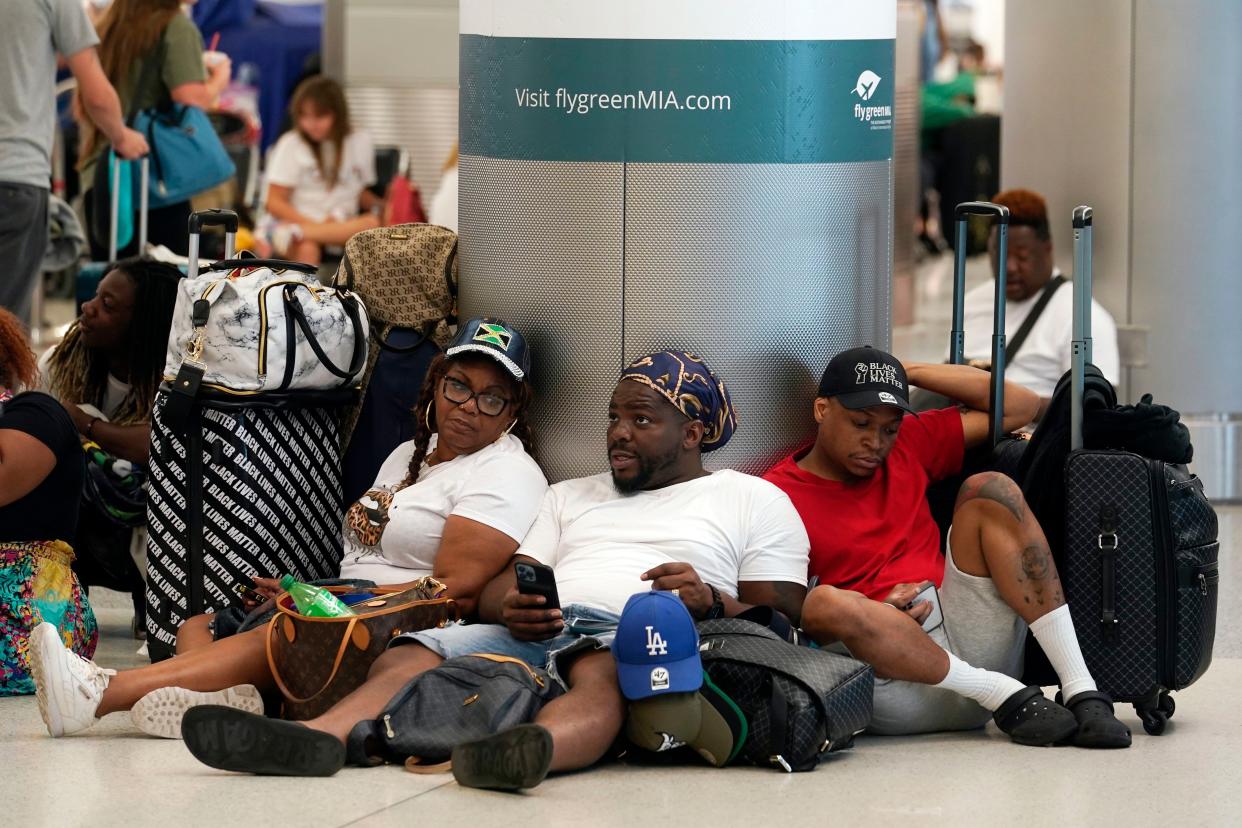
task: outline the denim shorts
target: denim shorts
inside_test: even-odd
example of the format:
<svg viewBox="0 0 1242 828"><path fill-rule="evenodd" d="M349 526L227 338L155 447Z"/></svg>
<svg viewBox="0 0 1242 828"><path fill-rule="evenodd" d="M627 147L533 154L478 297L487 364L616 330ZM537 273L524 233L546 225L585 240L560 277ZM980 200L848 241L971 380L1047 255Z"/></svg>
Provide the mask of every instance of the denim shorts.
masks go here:
<svg viewBox="0 0 1242 828"><path fill-rule="evenodd" d="M493 653L518 658L533 666L544 669L563 686L567 686L568 669L573 656L584 651L609 650L620 618L616 613L571 603L562 608L563 629L557 636L543 641L521 641L513 637L504 625L454 623L443 628L407 633L394 639L389 646L397 646L414 642L421 644L446 659L458 656L480 653Z"/></svg>

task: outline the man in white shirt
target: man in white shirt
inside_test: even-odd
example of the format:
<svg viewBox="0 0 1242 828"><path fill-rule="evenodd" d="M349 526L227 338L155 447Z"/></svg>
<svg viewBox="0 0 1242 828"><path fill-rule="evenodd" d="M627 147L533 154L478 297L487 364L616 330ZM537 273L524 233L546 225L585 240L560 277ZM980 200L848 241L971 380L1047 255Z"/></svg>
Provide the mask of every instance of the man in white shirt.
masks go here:
<svg viewBox="0 0 1242 828"><path fill-rule="evenodd" d="M1006 380L1026 387L1038 394L1046 406L1060 377L1070 368L1072 325L1072 288L1053 265L1053 249L1045 199L1031 190L1015 189L998 193L992 201L1010 208L1006 270L1006 292L1005 329L1009 353L1005 373ZM964 298L965 357L974 365L989 362L993 327L994 282L986 282L969 291ZM1116 326L1112 317L1098 302L1092 301L1093 362L1114 385L1119 381L1119 361ZM1023 341L1018 343L1015 336L1048 290L1052 294ZM988 246L993 274L998 273L998 254L995 228Z"/></svg>
<svg viewBox="0 0 1242 828"><path fill-rule="evenodd" d="M732 471L706 472L700 454L725 445L737 423L725 387L698 358L680 351L664 351L635 360L623 372L610 401L607 446L611 472L555 484L513 561L549 565L555 570L560 608L549 608L543 596L519 594L511 569L491 583L480 600L481 623L406 634L375 663L366 684L319 719L296 725L221 707L196 707L186 714L182 732L194 756L214 767L250 772L331 775L348 760L365 764L373 720L396 693L413 678L451 657L479 653L505 654L545 668L569 689L542 709L535 722L454 749L452 767L460 785L514 790L539 784L548 771L588 767L604 755L620 731L625 709L609 647L623 606L632 594L651 589L673 591L697 619L733 616L754 605L771 605L797 622L805 594L809 540L791 500L772 483Z"/></svg>

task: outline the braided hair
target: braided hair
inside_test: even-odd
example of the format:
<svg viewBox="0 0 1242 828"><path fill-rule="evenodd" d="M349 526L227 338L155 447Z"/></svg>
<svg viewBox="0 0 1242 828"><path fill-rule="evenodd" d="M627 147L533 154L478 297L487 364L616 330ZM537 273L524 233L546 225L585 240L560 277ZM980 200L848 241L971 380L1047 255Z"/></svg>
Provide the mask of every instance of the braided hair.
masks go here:
<svg viewBox="0 0 1242 828"><path fill-rule="evenodd" d="M119 261L112 269L125 274L134 285L135 294L130 327L123 347L131 388L112 419L116 424L129 425L149 422L157 390L162 379L166 351L181 272L172 265L140 257ZM53 394L66 405L82 403L101 406L107 389L108 355L86 346L81 337L80 320L75 320L50 358L48 384Z"/></svg>
<svg viewBox="0 0 1242 828"><path fill-rule="evenodd" d="M431 437L437 430L434 400L439 387L451 363L472 360L489 360L486 356L472 355L460 355L450 359L443 354L438 354L429 366L413 413L416 421L414 437L415 448L402 487L410 486L417 482L423 463L426 458ZM518 382L506 372L505 377L509 384L512 414L515 418L515 423L510 433L520 441L528 455L535 459L535 448L533 431L529 419L529 412L534 395L529 382Z"/></svg>
<svg viewBox="0 0 1242 828"><path fill-rule="evenodd" d="M8 310L0 307L0 389L7 388L15 394L22 390L34 387L37 382L38 374L36 362L24 323Z"/></svg>

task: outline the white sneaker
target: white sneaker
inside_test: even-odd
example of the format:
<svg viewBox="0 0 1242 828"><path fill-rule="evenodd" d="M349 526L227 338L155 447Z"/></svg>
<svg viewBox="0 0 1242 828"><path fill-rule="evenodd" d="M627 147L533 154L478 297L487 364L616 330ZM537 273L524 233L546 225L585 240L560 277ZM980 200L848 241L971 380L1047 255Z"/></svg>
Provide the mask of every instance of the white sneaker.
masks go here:
<svg viewBox="0 0 1242 828"><path fill-rule="evenodd" d="M131 718L134 725L146 734L169 739L181 739L181 720L188 709L201 705L222 705L258 715L264 715L264 702L258 690L254 685L242 684L221 691L201 692L178 687L165 687L149 692L135 703L131 710Z"/></svg>
<svg viewBox="0 0 1242 828"><path fill-rule="evenodd" d="M87 729L99 720L95 715L111 676L116 675L116 671L102 668L70 651L64 646L57 628L44 621L35 627L29 637L29 655L32 677L35 683L38 706L50 736L58 737Z"/></svg>

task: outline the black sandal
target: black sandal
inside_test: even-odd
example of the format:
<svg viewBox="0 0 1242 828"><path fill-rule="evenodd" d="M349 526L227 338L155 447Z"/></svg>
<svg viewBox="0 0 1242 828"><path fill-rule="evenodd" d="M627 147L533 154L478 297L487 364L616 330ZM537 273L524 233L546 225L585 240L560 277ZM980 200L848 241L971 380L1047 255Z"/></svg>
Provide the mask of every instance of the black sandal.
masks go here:
<svg viewBox="0 0 1242 828"><path fill-rule="evenodd" d="M1130 747L1132 738L1130 729L1115 717L1111 698L1105 693L1098 691L1086 691L1078 694L1067 702L1065 706L1073 713L1078 725L1071 741L1073 745L1086 748L1101 749L1117 749Z"/></svg>
<svg viewBox="0 0 1242 828"><path fill-rule="evenodd" d="M329 777L344 766L345 746L332 735L292 722L269 718L224 706L203 705L187 709L182 721L182 737L189 750L200 762L217 769L264 775Z"/></svg>
<svg viewBox="0 0 1242 828"><path fill-rule="evenodd" d="M1016 743L1031 746L1044 746L1051 745L1071 737L1078 730L1078 722L1072 713L1064 707L1046 698L1039 686L1028 686L1013 694L995 711L993 718L998 727Z"/></svg>

